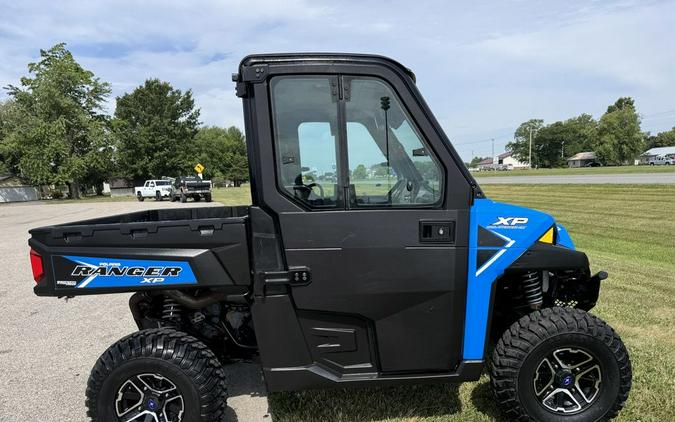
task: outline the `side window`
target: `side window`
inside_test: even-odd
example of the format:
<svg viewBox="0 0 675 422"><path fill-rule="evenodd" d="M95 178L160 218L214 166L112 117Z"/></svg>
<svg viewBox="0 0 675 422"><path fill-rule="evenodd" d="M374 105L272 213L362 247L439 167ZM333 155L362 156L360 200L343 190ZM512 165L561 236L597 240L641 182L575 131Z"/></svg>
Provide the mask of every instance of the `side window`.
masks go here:
<svg viewBox="0 0 675 422"><path fill-rule="evenodd" d="M355 206L395 206L399 207L432 205L441 202L443 185L443 169L432 156L432 152L425 142L393 90L386 84L378 79L368 78L345 78L345 85L349 87L350 99L345 103L349 177L353 196L351 200Z"/></svg>
<svg viewBox="0 0 675 422"><path fill-rule="evenodd" d="M333 208L339 206L337 185L338 181L337 148L338 121L337 114L337 79L329 77L292 76L272 78L271 90L278 185L285 193L311 207L324 208Z"/></svg>
<svg viewBox="0 0 675 422"><path fill-rule="evenodd" d="M155 182L149 182L149 187L155 187Z"/></svg>

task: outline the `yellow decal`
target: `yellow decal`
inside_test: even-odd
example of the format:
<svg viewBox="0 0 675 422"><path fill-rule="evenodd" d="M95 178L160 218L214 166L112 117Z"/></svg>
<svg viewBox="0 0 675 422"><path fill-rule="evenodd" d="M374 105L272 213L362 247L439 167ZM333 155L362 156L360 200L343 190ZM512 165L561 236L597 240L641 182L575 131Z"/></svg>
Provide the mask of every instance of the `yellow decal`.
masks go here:
<svg viewBox="0 0 675 422"><path fill-rule="evenodd" d="M554 238L554 229L552 226L545 234L539 238L539 241L545 243L553 244Z"/></svg>

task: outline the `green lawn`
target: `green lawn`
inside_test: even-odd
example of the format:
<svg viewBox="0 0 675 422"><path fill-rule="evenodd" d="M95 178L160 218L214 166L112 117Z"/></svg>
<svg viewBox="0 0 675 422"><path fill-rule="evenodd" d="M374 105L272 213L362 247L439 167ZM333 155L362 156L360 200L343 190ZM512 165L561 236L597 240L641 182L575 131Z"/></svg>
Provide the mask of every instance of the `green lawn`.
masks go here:
<svg viewBox="0 0 675 422"><path fill-rule="evenodd" d="M250 186L251 185L245 184L240 187L214 188L212 192L213 200L223 203L225 205L247 205L251 203Z"/></svg>
<svg viewBox="0 0 675 422"><path fill-rule="evenodd" d="M491 177L516 176L533 176L556 175L572 175L595 174L623 174L646 173L666 173L675 172L675 166L669 165L656 166L642 165L640 166L612 166L584 168L564 168L542 169L528 169L505 171L489 171L473 172L472 174L476 177L484 178Z"/></svg>
<svg viewBox="0 0 675 422"><path fill-rule="evenodd" d="M535 185L497 186L481 185L492 199L535 208L551 213L561 223L567 226L578 247L590 255L593 270L605 269L611 277L604 281L599 302L593 313L608 321L621 335L631 354L634 374L632 391L627 406L618 417L619 421L675 421L675 217L675 186L575 185ZM428 422L500 420L499 412L492 399L488 378L485 374L479 382L458 385L404 386L400 387L270 394L270 405L275 421L423 421Z"/></svg>

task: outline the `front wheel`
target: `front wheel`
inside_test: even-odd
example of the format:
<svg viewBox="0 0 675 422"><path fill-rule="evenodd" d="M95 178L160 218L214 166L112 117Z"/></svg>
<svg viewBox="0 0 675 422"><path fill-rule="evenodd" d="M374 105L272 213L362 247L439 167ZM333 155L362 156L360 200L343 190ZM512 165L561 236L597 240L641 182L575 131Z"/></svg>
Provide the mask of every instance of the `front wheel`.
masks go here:
<svg viewBox="0 0 675 422"><path fill-rule="evenodd" d="M140 192L138 192L137 195L137 199L139 202L143 202L144 200L144 198Z"/></svg>
<svg viewBox="0 0 675 422"><path fill-rule="evenodd" d="M491 373L492 385L499 403L509 420L526 421L549 421L572 422L609 420L618 414L628 396L632 379L631 365L626 348L614 330L602 320L579 309L567 308L549 308L524 316L507 330L498 342L493 352Z"/></svg>
<svg viewBox="0 0 675 422"><path fill-rule="evenodd" d="M205 194L205 201L208 202L212 202L212 194L208 193L210 194Z"/></svg>
<svg viewBox="0 0 675 422"><path fill-rule="evenodd" d="M202 342L184 333L169 329L149 329L132 334L115 343L99 358L90 375L86 392L87 415L94 421L108 422L157 421L185 422L192 421L222 421L226 407L227 392L224 371L214 354Z"/></svg>

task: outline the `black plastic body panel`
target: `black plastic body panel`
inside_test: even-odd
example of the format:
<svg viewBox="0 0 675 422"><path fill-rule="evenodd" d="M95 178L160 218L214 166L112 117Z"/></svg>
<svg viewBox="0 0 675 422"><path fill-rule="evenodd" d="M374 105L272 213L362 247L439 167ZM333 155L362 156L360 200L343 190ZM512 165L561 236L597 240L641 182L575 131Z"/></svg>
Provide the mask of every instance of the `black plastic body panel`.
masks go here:
<svg viewBox="0 0 675 422"><path fill-rule="evenodd" d="M247 217L248 213L247 207L205 207L189 209L174 209L145 211L32 229L29 245L41 255L46 276L33 288L36 294L42 296L67 296L147 290L205 287L227 289L235 293L245 292L249 289L251 280L248 247ZM87 289L56 285L53 256L63 256L67 255L119 259L175 261L188 262L198 283L183 286L158 284L139 286L93 288Z"/></svg>
<svg viewBox="0 0 675 422"><path fill-rule="evenodd" d="M342 376L336 376L334 372L327 370L322 366L313 364L302 367L280 367L272 368L264 367L263 371L268 391L272 392L353 387L378 387L411 384L446 383L455 383L479 380L485 366L483 361L462 361L454 371L445 373L437 373L394 374L388 375L374 373L358 374Z"/></svg>
<svg viewBox="0 0 675 422"><path fill-rule="evenodd" d="M507 269L510 270L546 270L551 271L558 270L581 269L588 271L589 266L589 262L585 253L560 246L540 242L536 242Z"/></svg>

